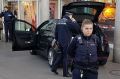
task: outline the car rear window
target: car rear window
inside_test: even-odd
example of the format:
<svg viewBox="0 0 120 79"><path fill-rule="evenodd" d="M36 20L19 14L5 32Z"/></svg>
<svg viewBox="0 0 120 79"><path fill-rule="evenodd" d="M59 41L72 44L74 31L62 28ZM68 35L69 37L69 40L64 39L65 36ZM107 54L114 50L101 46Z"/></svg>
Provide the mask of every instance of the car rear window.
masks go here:
<svg viewBox="0 0 120 79"><path fill-rule="evenodd" d="M95 15L96 13L96 9L88 7L75 7L68 10L76 14L88 14Z"/></svg>

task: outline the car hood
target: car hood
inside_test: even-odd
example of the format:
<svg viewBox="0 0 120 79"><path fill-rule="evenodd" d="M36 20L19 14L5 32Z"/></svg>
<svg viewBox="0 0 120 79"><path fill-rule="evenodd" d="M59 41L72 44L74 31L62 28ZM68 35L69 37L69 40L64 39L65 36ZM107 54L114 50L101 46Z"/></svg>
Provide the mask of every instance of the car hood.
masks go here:
<svg viewBox="0 0 120 79"><path fill-rule="evenodd" d="M83 22L81 21L86 18L86 19L90 19L95 22L98 22L98 18L100 14L104 8L105 7L105 3L100 2L86 1L81 1L79 2L73 2L63 6L62 14L62 18L65 14L65 12L72 12L73 13L73 17L79 22Z"/></svg>

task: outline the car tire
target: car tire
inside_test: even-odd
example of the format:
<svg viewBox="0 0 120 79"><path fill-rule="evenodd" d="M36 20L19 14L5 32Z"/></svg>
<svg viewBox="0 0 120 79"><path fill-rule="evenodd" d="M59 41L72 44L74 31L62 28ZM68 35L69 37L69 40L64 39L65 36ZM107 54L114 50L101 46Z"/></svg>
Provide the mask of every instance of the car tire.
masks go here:
<svg viewBox="0 0 120 79"><path fill-rule="evenodd" d="M37 55L37 52L35 50L31 50L30 53L32 55Z"/></svg>
<svg viewBox="0 0 120 79"><path fill-rule="evenodd" d="M52 66L54 57L54 51L51 47L48 51L48 63L50 67Z"/></svg>

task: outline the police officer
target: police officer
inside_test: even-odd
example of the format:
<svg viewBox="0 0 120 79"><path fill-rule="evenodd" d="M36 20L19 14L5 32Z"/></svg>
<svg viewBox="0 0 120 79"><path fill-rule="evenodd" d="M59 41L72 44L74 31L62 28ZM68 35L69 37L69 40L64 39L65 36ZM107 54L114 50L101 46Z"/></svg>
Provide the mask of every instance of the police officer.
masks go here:
<svg viewBox="0 0 120 79"><path fill-rule="evenodd" d="M4 22L5 36L5 40L6 42L11 41L12 41L12 28L13 22L12 21L14 17L13 13L10 11L8 6L5 6L4 8L4 12L1 12L0 17L4 17ZM9 31L9 36L8 34Z"/></svg>
<svg viewBox="0 0 120 79"><path fill-rule="evenodd" d="M79 25L75 19L74 20L73 13L69 12L66 12L66 15L62 17L67 19L66 23L68 28L69 29L72 36L73 37L79 34L80 33L79 26Z"/></svg>
<svg viewBox="0 0 120 79"><path fill-rule="evenodd" d="M63 61L63 75L64 77L68 77L71 76L69 72L68 71L68 65L67 67L68 63L67 59L68 60L67 54L66 50L67 52L67 48L70 42L72 37L71 30L76 30L77 31L79 30L75 27L79 27L79 26L75 20L72 16L71 13L66 13L66 14L63 18L58 21L55 32L55 38L57 41L59 45L59 49L60 48L62 53L61 54L60 53L58 57L57 55L53 61L52 69L52 73L53 72L57 74L58 74L57 69L62 59Z"/></svg>
<svg viewBox="0 0 120 79"><path fill-rule="evenodd" d="M69 54L73 59L72 74L72 79L97 79L98 75L97 69L98 69L97 59L97 55L99 48L100 43L98 37L96 35L92 34L93 30L93 22L91 20L87 19L83 20L81 27L82 34L78 35L74 38L73 39L69 46L67 51Z"/></svg>

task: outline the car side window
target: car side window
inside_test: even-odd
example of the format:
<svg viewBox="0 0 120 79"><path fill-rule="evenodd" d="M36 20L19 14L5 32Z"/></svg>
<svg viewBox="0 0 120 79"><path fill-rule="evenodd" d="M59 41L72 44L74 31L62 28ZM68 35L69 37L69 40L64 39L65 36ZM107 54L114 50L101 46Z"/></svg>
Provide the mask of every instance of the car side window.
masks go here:
<svg viewBox="0 0 120 79"><path fill-rule="evenodd" d="M53 30L54 23L48 23L41 28L43 30Z"/></svg>
<svg viewBox="0 0 120 79"><path fill-rule="evenodd" d="M16 21L15 24L15 30L18 31L31 31L32 30L31 26L32 27L31 25L26 23L27 22L20 21Z"/></svg>
<svg viewBox="0 0 120 79"><path fill-rule="evenodd" d="M55 27L55 23L54 22L50 22L46 24L39 30L41 31L45 31L43 32L50 36L52 35L53 36L54 35Z"/></svg>
<svg viewBox="0 0 120 79"><path fill-rule="evenodd" d="M56 24L52 22L53 23L48 24L48 27L45 29L50 30L51 30L52 33L53 31L54 33Z"/></svg>

